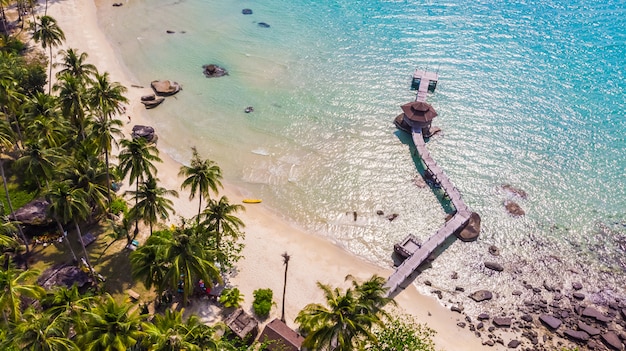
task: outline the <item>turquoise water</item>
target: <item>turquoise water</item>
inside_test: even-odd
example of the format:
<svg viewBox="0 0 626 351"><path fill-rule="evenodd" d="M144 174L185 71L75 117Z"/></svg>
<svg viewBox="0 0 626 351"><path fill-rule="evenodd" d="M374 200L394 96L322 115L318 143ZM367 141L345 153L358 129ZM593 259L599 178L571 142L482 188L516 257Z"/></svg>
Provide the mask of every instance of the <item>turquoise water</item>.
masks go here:
<svg viewBox="0 0 626 351"><path fill-rule="evenodd" d="M434 281L443 290L454 290L455 285L478 286L504 293L520 287L522 279L537 285L546 279L568 286L573 281L582 281L591 299L603 299L615 293L624 295L626 260L625 111L626 4L619 1L525 1L506 3L491 1L331 1L273 0L269 1L137 0L118 8L101 7L99 19L137 81L147 87L153 79L170 79L182 83L184 90L147 114L160 136L160 146L184 163L193 145L223 168L227 181L241 187L250 196L263 198L265 204L296 224L382 266L391 265L392 244L412 232L424 240L442 224L446 215L432 190L414 185L417 173L406 136L396 130L391 120L400 112L400 105L415 99L409 88L412 71L417 67L440 71L438 90L427 99L440 113L434 124L443 129L443 135L431 139L427 147L460 190L467 204L482 216L482 235L476 243L453 242L418 279ZM231 72L227 77L208 79L202 75L202 64L215 63ZM512 218L505 213L503 203L512 198L527 212L524 218ZM504 274L493 275L481 268L483 260L496 260L507 268ZM499 189L505 183L527 191L528 199L519 199ZM503 254L495 259L486 252L490 244L498 246ZM377 210L400 215L393 223L376 214ZM242 8L252 8L254 15L242 16ZM461 281L450 280L451 273L458 271ZM245 106L254 106L254 113L244 114ZM271 28L258 27L258 22L267 22Z"/></svg>

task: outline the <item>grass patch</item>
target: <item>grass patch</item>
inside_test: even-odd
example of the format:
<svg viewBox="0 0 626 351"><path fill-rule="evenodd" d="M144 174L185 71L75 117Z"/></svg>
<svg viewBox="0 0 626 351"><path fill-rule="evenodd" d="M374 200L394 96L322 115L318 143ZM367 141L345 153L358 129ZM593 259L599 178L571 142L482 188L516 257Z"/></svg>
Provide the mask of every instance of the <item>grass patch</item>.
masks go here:
<svg viewBox="0 0 626 351"><path fill-rule="evenodd" d="M7 188L8 188L12 206L14 211L20 208L26 204L32 201L35 197L36 193L25 189L20 186L15 174L7 178ZM2 189L2 196L0 196L0 200L3 206L3 215L9 215L10 209L6 198L6 194L4 194L4 189Z"/></svg>

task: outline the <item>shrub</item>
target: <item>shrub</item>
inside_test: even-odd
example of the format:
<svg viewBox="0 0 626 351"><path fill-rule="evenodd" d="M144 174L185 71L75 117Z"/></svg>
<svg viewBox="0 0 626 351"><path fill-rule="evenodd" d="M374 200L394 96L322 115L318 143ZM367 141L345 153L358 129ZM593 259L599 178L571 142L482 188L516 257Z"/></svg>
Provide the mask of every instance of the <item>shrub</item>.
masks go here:
<svg viewBox="0 0 626 351"><path fill-rule="evenodd" d="M115 215L120 215L118 214L122 213L125 215L127 214L128 208L126 201L122 198L116 198L111 201L110 206L110 212Z"/></svg>
<svg viewBox="0 0 626 351"><path fill-rule="evenodd" d="M259 289L255 290L253 294L254 296L253 309L256 315L263 318L268 316L272 306L273 302L273 294L272 290L268 288L269 289Z"/></svg>
<svg viewBox="0 0 626 351"><path fill-rule="evenodd" d="M243 300L243 296L238 288L231 288L229 289L224 289L221 294L219 298L219 302L226 308L232 308L230 307L236 308L240 307Z"/></svg>

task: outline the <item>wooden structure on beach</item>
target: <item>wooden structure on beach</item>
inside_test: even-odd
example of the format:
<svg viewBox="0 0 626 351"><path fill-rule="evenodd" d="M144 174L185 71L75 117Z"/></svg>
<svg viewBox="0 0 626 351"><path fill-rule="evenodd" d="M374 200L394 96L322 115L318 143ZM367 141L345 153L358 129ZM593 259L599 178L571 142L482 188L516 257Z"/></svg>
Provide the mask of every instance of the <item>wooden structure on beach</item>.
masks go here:
<svg viewBox="0 0 626 351"><path fill-rule="evenodd" d="M403 108L403 125L410 127L414 145L425 166L425 172L424 177L431 181L437 187L442 189L450 200L455 210L454 214L442 227L419 246L412 244L412 240L404 239L409 245L402 249L411 255L399 265L396 270L386 281L387 295L392 297L408 286L417 275L419 266L447 239L464 228L468 222L472 213L462 199L460 193L441 168L434 160L426 147L423 132L431 130L431 122L437 113L431 114L431 118L416 118L410 115L412 110L405 108L406 104ZM415 70L412 86L418 81L416 104L425 104L426 95L430 88L434 91L438 77L437 73ZM396 125L400 124L396 119ZM404 245L404 242L399 245Z"/></svg>

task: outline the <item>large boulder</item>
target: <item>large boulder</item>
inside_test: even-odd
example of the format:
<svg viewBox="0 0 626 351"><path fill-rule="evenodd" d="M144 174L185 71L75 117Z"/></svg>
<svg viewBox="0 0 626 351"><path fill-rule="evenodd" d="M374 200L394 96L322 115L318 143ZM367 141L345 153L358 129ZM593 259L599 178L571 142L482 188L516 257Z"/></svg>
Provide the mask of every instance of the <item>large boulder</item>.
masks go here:
<svg viewBox="0 0 626 351"><path fill-rule="evenodd" d="M483 301L492 299L493 295L490 291L486 290L480 290L473 293L469 296L472 299L477 302L481 302Z"/></svg>
<svg viewBox="0 0 626 351"><path fill-rule="evenodd" d="M89 274L74 265L62 264L60 265L56 265L48 269L41 274L37 280L37 283L45 289L49 290L55 287L65 287L69 288L76 284L80 289L87 284L92 284L93 281Z"/></svg>
<svg viewBox="0 0 626 351"><path fill-rule="evenodd" d="M480 231L480 226L481 220L480 216L473 211L465 227L457 233L457 237L461 240L465 242L474 241L478 238Z"/></svg>
<svg viewBox="0 0 626 351"><path fill-rule="evenodd" d="M153 127L141 125L135 125L132 130L132 134L131 134L133 138L138 138L140 137L146 139L146 141L150 142L155 141L156 137L155 131Z"/></svg>
<svg viewBox="0 0 626 351"><path fill-rule="evenodd" d="M47 210L50 203L44 199L37 199L28 203L22 207L15 211L11 217L15 220L27 225L40 226L44 226L50 224L54 220L47 215Z"/></svg>
<svg viewBox="0 0 626 351"><path fill-rule="evenodd" d="M156 80L151 82L151 86L157 96L168 96L173 95L180 91L181 87L179 83L168 80L159 81L161 80Z"/></svg>
<svg viewBox="0 0 626 351"><path fill-rule="evenodd" d="M561 326L562 322L561 320L553 316L549 315L541 315L539 318L542 323L543 323L551 329L554 330L558 329Z"/></svg>
<svg viewBox="0 0 626 351"><path fill-rule="evenodd" d="M207 78L220 77L227 75L228 75L228 72L223 68L217 65L213 64L209 64L207 65L203 65L204 74Z"/></svg>
<svg viewBox="0 0 626 351"><path fill-rule="evenodd" d="M569 338L578 341L585 342L589 340L590 338L589 334L583 331L576 331L569 329L568 329L564 331L564 335L565 335Z"/></svg>
<svg viewBox="0 0 626 351"><path fill-rule="evenodd" d="M613 350L617 350L621 351L624 350L623 345L620 339L615 332L608 332L606 333L601 335L601 338L603 342Z"/></svg>

